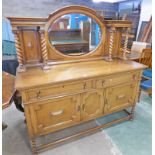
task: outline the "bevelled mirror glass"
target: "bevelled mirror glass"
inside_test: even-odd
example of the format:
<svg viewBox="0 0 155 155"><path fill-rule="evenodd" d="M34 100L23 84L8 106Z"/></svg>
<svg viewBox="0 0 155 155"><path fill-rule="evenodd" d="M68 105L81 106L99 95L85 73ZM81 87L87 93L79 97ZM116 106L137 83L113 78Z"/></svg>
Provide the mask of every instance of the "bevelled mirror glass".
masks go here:
<svg viewBox="0 0 155 155"><path fill-rule="evenodd" d="M50 40L51 45L55 47L55 49L63 54L71 56L78 56L86 54L94 50L99 45L101 37L101 30L99 25L95 20L88 16L83 14L75 13L70 13L72 14L67 14L60 17L53 22L50 26L48 30L49 42Z"/></svg>

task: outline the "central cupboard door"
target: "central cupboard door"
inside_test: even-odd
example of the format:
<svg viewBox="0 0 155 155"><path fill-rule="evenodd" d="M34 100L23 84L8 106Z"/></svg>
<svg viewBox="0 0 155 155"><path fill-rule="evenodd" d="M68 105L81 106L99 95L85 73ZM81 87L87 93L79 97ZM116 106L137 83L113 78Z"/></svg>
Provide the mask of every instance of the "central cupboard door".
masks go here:
<svg viewBox="0 0 155 155"><path fill-rule="evenodd" d="M33 103L33 105L30 105L31 117L32 122L32 126L33 126L35 131L33 132L37 133L44 134L49 132L58 130L63 128L68 127L75 124L80 121L80 95L70 95L72 96L61 97L53 99L48 99L44 101L41 101Z"/></svg>
<svg viewBox="0 0 155 155"><path fill-rule="evenodd" d="M87 120L101 116L103 113L104 102L103 97L103 89L99 89L99 90L91 92L87 92L83 94L82 95L82 110L81 112L82 120Z"/></svg>

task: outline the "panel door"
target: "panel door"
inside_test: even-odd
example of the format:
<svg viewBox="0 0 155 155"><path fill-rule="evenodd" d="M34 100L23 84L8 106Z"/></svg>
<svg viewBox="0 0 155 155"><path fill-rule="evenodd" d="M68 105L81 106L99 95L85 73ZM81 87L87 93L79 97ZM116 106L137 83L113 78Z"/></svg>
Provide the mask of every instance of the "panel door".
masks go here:
<svg viewBox="0 0 155 155"><path fill-rule="evenodd" d="M103 98L103 89L99 89L99 90L91 92L84 93L82 96L82 108L81 112L82 116L82 120L86 120L89 119L87 120L94 118L96 118L103 114L104 101Z"/></svg>
<svg viewBox="0 0 155 155"><path fill-rule="evenodd" d="M24 46L25 56L24 60L25 58L25 63L32 63L39 62L41 61L41 57L40 50L39 40L38 37L39 39L38 32L35 30L24 30L23 33L23 40Z"/></svg>
<svg viewBox="0 0 155 155"><path fill-rule="evenodd" d="M125 84L117 86L111 87L106 89L106 94L104 112L107 113L112 111L116 111L125 107L130 106L133 104L135 99L136 93L139 93L136 90L136 83L131 83L133 84Z"/></svg>
<svg viewBox="0 0 155 155"><path fill-rule="evenodd" d="M38 133L43 134L58 130L72 125L75 124L80 121L80 95L73 95L75 96L60 97L60 98L45 100L47 101L41 101L30 106L30 111L32 123L34 129L34 133Z"/></svg>

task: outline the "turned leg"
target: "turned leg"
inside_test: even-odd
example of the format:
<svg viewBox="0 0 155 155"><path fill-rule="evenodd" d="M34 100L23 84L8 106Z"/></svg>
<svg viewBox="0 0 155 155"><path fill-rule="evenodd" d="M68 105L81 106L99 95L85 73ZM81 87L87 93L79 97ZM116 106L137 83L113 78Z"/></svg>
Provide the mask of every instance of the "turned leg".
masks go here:
<svg viewBox="0 0 155 155"><path fill-rule="evenodd" d="M33 137L33 139L31 139L31 144L32 152L34 155L38 155L36 147L36 141Z"/></svg>
<svg viewBox="0 0 155 155"><path fill-rule="evenodd" d="M131 109L130 118L130 120L133 120L134 118L134 113L136 104L134 104Z"/></svg>
<svg viewBox="0 0 155 155"><path fill-rule="evenodd" d="M140 102L141 90L140 88L138 96L138 102Z"/></svg>

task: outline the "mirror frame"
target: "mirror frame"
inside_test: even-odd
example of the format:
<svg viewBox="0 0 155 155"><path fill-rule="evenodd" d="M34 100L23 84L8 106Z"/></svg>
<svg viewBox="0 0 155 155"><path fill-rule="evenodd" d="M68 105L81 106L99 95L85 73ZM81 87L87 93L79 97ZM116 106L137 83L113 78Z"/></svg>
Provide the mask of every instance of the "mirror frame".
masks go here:
<svg viewBox="0 0 155 155"><path fill-rule="evenodd" d="M45 37L47 48L48 54L48 58L49 60L53 60L57 61L58 60L74 60L83 59L96 58L103 57L104 51L105 51L106 33L106 27L104 23L104 18L98 15L97 14L95 11L87 7L79 6L69 6L58 10L48 16L47 22L45 26ZM71 13L77 13L86 15L91 18L94 19L99 26L101 30L101 37L100 41L98 45L95 49L91 51L86 54L81 55L79 56L74 56L66 55L57 50L54 46L50 43L48 34L48 30L51 24L60 17L66 14L70 14Z"/></svg>

